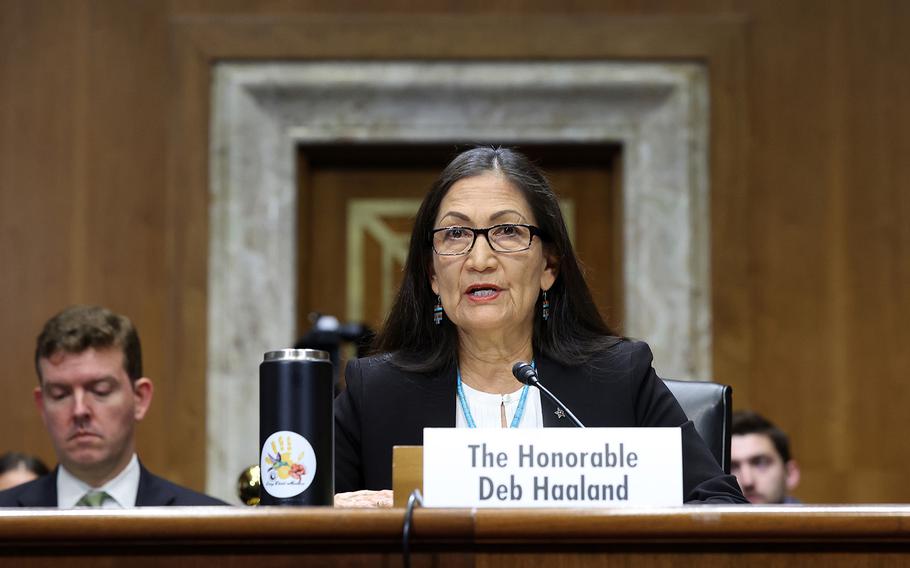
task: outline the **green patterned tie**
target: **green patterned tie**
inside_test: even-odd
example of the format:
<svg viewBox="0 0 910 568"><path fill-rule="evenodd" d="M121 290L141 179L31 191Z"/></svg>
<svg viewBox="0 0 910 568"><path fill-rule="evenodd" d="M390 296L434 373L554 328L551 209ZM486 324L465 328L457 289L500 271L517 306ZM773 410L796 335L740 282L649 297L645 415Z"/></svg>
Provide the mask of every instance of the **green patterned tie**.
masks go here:
<svg viewBox="0 0 910 568"><path fill-rule="evenodd" d="M103 491L90 491L83 496L76 504L76 506L95 508L100 508L105 501L110 498L109 494Z"/></svg>

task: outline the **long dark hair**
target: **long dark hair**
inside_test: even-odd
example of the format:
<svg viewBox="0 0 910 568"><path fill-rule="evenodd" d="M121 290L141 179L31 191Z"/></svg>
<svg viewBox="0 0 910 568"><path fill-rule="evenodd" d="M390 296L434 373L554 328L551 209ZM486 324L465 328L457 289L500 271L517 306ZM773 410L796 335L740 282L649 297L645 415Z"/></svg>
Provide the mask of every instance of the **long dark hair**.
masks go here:
<svg viewBox="0 0 910 568"><path fill-rule="evenodd" d="M602 318L594 302L572 247L556 196L542 172L524 155L512 149L481 147L465 151L455 157L441 173L422 202L413 227L403 281L391 310L374 344L376 351L393 353L392 362L401 369L429 374L456 363L458 350L457 328L445 317L441 325L434 325L432 312L437 300L430 286L431 268L434 254L429 236L444 196L457 181L490 172L501 174L520 190L527 201L542 232L547 253L558 260L558 276L548 292L550 315L546 322L541 317L541 298L537 301L533 335L533 351L569 366L583 363L619 340Z"/></svg>

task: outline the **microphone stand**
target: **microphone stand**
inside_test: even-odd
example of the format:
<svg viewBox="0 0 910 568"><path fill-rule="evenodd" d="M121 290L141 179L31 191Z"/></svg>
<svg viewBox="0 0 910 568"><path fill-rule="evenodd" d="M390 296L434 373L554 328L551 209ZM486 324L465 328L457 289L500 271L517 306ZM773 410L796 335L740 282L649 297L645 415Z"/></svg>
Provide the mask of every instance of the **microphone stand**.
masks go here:
<svg viewBox="0 0 910 568"><path fill-rule="evenodd" d="M540 382L535 369L530 365L523 362L519 362L514 365L512 371L517 380L524 384L536 387L543 393L559 408L566 413L566 414L577 427L582 428L586 428L581 422L568 408L565 404L561 401L545 387Z"/></svg>

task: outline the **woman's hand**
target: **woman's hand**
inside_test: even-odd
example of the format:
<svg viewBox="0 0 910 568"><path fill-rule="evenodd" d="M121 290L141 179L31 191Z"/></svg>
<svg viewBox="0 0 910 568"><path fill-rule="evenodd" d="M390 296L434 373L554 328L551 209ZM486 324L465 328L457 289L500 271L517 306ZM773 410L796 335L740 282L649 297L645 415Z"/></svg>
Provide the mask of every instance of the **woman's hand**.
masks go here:
<svg viewBox="0 0 910 568"><path fill-rule="evenodd" d="M393 504L393 490L387 490L376 491L368 490L355 491L357 492L339 493L334 496L334 506L341 508L391 508Z"/></svg>

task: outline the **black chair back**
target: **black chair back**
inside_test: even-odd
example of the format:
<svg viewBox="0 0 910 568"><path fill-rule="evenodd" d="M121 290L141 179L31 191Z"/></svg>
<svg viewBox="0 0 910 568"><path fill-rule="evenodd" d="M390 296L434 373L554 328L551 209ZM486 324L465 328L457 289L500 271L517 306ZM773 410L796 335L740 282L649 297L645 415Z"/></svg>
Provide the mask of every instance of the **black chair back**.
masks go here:
<svg viewBox="0 0 910 568"><path fill-rule="evenodd" d="M732 386L703 381L684 381L663 379L666 385L677 400L687 416L694 424L695 428L726 473L730 473L731 425L732 419Z"/></svg>

